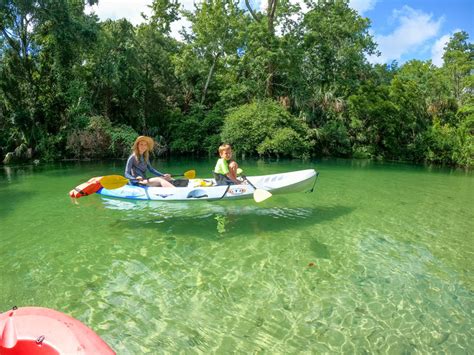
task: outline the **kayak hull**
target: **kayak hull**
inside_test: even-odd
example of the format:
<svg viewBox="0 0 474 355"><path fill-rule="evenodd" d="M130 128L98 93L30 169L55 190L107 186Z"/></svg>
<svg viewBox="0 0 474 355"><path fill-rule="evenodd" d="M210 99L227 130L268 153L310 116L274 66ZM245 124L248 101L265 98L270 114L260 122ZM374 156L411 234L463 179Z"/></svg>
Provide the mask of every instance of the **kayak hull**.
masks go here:
<svg viewBox="0 0 474 355"><path fill-rule="evenodd" d="M213 179L190 179L187 187L170 188L166 187L146 187L127 185L117 189L107 189L103 188L96 192L103 196L135 200L176 201L210 200L231 199L239 199L252 198L255 190L250 184L230 185L231 186L222 185L218 186ZM250 176L246 178L258 189L266 190L274 194L278 194L299 192L307 190L311 190L314 185L317 174L314 169L303 170L285 173L257 176ZM204 180L204 184L212 184L212 186L201 186Z"/></svg>
<svg viewBox="0 0 474 355"><path fill-rule="evenodd" d="M23 307L0 314L0 354L23 354L33 355L42 354L46 355L59 354L116 354L100 337L89 328L79 321L67 315L52 309L37 307Z"/></svg>

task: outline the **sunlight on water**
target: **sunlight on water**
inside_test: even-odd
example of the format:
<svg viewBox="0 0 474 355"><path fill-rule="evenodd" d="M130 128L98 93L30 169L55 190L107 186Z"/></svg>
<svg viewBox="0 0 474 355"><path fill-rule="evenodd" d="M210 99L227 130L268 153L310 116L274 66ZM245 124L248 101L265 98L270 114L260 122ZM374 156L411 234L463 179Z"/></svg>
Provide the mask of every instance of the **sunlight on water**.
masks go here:
<svg viewBox="0 0 474 355"><path fill-rule="evenodd" d="M315 167L321 174L314 193L275 196L259 205L251 200L187 203L138 202L93 196L71 201L66 193L73 187L93 176L121 172L121 164L66 164L50 166L9 168L0 175L0 258L1 278L0 309L31 305L53 308L71 315L89 326L120 354L183 352L221 353L240 352L294 353L298 352L327 353L470 353L474 348L474 282L473 278L474 182L472 174L397 164L329 160L315 163L296 162L246 163L248 175L281 172ZM201 172L210 171L213 162L161 162L167 168L178 171L192 167Z"/></svg>

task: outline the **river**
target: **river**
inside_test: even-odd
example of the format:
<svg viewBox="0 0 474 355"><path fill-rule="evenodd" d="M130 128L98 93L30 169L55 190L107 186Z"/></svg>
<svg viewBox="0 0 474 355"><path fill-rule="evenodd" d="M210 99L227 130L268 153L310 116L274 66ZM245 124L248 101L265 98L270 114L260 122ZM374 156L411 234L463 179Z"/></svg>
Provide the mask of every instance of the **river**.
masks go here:
<svg viewBox="0 0 474 355"><path fill-rule="evenodd" d="M94 176L122 173L124 162L41 164L0 168L0 312L15 306L38 306L52 308L77 318L95 331L119 354L192 352L215 353L293 353L305 351L316 353L468 353L474 351L474 179L472 173L443 168L354 160L280 161L248 161L239 162L249 176L313 168L321 173L314 192L274 196L260 205L251 200L209 202L199 201L173 203L155 202L132 202L93 195L72 201L67 191ZM175 173L196 169L198 177L209 177L215 160L162 160L153 162L160 170Z"/></svg>

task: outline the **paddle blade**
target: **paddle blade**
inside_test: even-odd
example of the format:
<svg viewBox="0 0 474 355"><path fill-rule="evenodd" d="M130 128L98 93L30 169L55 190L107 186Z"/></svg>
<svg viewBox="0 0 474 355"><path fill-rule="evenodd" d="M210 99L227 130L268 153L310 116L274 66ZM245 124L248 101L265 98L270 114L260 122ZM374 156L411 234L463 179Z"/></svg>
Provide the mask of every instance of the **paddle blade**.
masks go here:
<svg viewBox="0 0 474 355"><path fill-rule="evenodd" d="M183 175L188 179L192 179L195 178L196 174L196 171L194 170L190 170L186 171Z"/></svg>
<svg viewBox="0 0 474 355"><path fill-rule="evenodd" d="M105 188L110 190L111 189L116 189L121 187L127 184L129 180L126 178L120 175L109 175L107 176L103 176L100 180L100 184Z"/></svg>
<svg viewBox="0 0 474 355"><path fill-rule="evenodd" d="M272 195L270 192L262 189L256 189L253 195L255 202L259 203L271 197Z"/></svg>

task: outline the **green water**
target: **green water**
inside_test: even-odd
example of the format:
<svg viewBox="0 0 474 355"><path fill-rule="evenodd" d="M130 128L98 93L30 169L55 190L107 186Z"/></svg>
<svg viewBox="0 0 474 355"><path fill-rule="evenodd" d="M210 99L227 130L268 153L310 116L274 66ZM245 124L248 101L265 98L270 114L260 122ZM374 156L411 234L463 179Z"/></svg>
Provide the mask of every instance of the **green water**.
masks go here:
<svg viewBox="0 0 474 355"><path fill-rule="evenodd" d="M66 194L70 189L93 176L121 173L124 162L67 164L3 168L0 172L0 311L5 311L13 306L39 306L53 308L75 317L93 329L119 354L164 353L297 353L438 353L465 354L474 352L474 203L474 178L470 173L397 164L326 160L310 162L240 162L248 176L316 167L321 174L314 193L275 196L259 205L251 200L237 201L173 203L130 202L91 196L72 202ZM175 173L195 168L201 177L208 177L213 161L164 161L157 163L163 170Z"/></svg>

